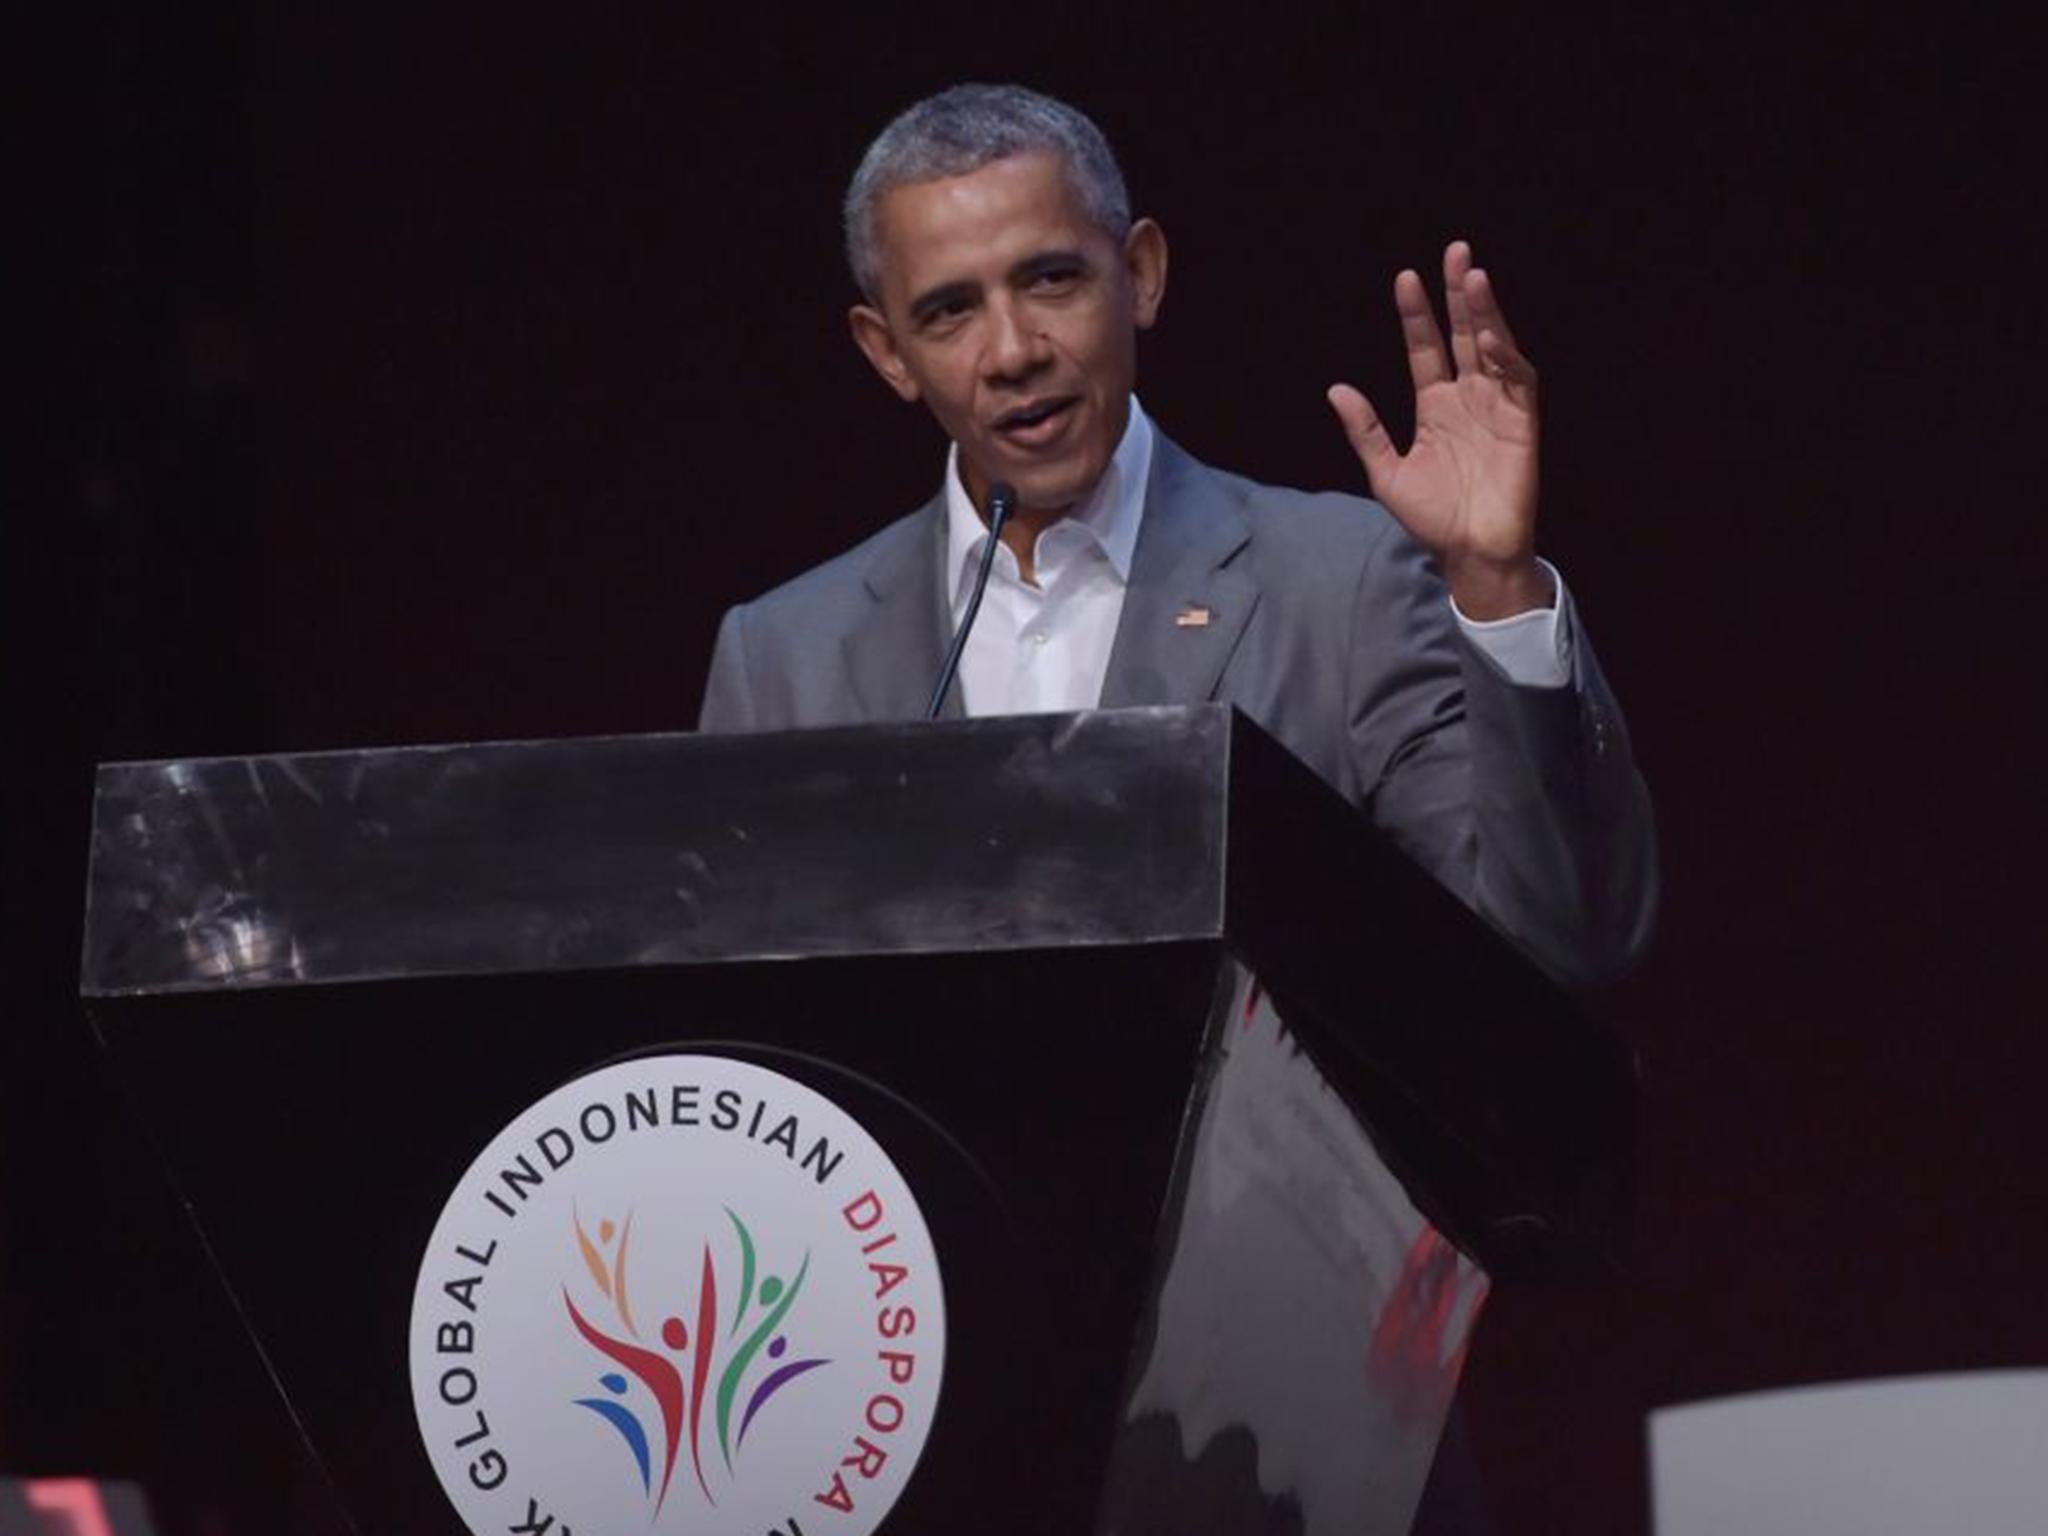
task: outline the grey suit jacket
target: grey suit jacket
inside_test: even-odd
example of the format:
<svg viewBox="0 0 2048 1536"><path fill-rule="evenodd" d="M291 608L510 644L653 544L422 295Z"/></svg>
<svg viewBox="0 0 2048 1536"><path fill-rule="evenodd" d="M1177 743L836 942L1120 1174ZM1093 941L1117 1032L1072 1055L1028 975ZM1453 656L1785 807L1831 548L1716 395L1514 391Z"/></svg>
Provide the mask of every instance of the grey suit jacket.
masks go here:
<svg viewBox="0 0 2048 1536"><path fill-rule="evenodd" d="M1560 978L1595 981L1623 969L1646 940L1656 900L1655 840L1647 791L1633 765L1625 725L1566 599L1571 684L1554 690L1515 686L1461 635L1432 561L1381 506L1349 495L1304 493L1256 484L1202 465L1158 433L1143 517L1101 707L1217 701L1238 705L1363 811L1406 852ZM724 616L711 667L699 728L723 732L919 719L941 661L949 627L940 570L946 537L943 495L851 550ZM1210 611L1205 626L1174 623L1190 604Z"/></svg>

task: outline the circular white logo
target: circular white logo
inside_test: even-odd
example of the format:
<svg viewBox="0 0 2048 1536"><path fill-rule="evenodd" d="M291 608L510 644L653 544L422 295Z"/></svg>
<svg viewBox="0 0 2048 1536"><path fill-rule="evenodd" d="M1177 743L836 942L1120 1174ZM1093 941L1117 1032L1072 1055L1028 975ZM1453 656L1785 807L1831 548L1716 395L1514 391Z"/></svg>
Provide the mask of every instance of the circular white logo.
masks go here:
<svg viewBox="0 0 2048 1536"><path fill-rule="evenodd" d="M814 1089L755 1064L711 1055L673 1054L612 1065L564 1085L516 1117L468 1168L436 1223L415 1288L410 1337L411 1384L420 1429L438 1478L471 1531L555 1536L632 1531L865 1536L899 1499L930 1431L944 1367L944 1303L936 1253L910 1188L875 1139Z"/></svg>

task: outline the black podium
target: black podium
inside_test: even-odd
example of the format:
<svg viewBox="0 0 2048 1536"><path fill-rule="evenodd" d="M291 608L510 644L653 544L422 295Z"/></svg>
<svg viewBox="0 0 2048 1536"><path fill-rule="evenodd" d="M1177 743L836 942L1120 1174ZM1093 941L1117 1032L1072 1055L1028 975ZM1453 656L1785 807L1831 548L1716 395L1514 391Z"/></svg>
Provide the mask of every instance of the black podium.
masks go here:
<svg viewBox="0 0 2048 1536"><path fill-rule="evenodd" d="M111 765L100 771L82 984L91 1021L162 1152L303 1436L360 1532L461 1532L408 1355L432 1335L451 1348L492 1288L422 1280L444 1206L474 1163L508 1219L558 1171L544 1140L493 1173L478 1157L526 1109L566 1091L560 1125L590 1168L619 1118L574 1099L585 1073L713 1059L830 1102L866 1131L916 1197L943 1282L943 1381L926 1365L922 1453L896 1459L884 1531L1316 1532L1406 1531L1488 1277L1604 1260L1625 1201L1632 1095L1627 1056L1500 939L1381 842L1347 806L1242 715L1212 705L729 738L663 736ZM795 1329L745 1331L810 1272L760 1256L733 1200L695 1187L684 1157L675 1190L710 1211L679 1264L657 1259L658 1195L640 1209L640 1318L625 1308L624 1240L595 1205L547 1217L565 1268L531 1354L502 1342L486 1396L499 1424L450 1464L502 1489L503 1528L613 1534L560 1483L526 1486L573 1448L646 1497L645 1531L725 1530L741 1471L787 1481L766 1531L870 1530L829 1492L840 1475L850 1502L904 1410L866 1388L844 1463L766 1473L756 1452L863 1361L806 1359ZM841 1151L790 1127L776 1156L818 1185ZM551 1351L591 1349L585 1397L546 1384ZM734 1093L731 1142L772 1151L776 1133ZM437 1386L452 1413L483 1390L453 1355ZM839 1195L840 1245L882 1229ZM684 1125L682 1080L655 1105L664 1127Z"/></svg>

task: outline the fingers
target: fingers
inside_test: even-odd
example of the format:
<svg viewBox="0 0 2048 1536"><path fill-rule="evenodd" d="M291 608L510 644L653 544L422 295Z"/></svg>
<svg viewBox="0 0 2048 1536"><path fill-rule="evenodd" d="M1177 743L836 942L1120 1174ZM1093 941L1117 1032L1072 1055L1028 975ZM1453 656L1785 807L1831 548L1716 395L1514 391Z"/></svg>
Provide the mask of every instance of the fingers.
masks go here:
<svg viewBox="0 0 2048 1536"><path fill-rule="evenodd" d="M1451 361L1421 278L1414 270L1404 269L1395 278L1394 299L1401 326L1412 380L1417 391L1451 380L1453 376Z"/></svg>
<svg viewBox="0 0 2048 1536"><path fill-rule="evenodd" d="M1373 407L1361 392L1347 384L1334 384L1327 390L1327 397L1347 437L1365 469L1369 484L1379 495L1399 466L1400 456Z"/></svg>
<svg viewBox="0 0 2048 1536"><path fill-rule="evenodd" d="M1475 331L1491 331L1499 342L1519 356L1519 350L1500 304L1489 274L1483 269L1469 266L1469 258L1462 288L1464 301Z"/></svg>
<svg viewBox="0 0 2048 1536"><path fill-rule="evenodd" d="M1516 385L1533 386L1535 370L1518 347L1488 272L1474 265L1471 245L1460 238L1446 246L1443 261L1446 311L1450 328L1448 346L1431 308L1428 293L1418 273L1404 269L1395 279L1395 297L1412 379L1417 390L1478 371Z"/></svg>
<svg viewBox="0 0 2048 1536"><path fill-rule="evenodd" d="M1451 330L1451 350L1459 373L1464 374L1480 366L1471 307L1465 291L1469 276L1473 272L1471 246L1459 239L1446 246L1443 263L1447 312Z"/></svg>
<svg viewBox="0 0 2048 1536"><path fill-rule="evenodd" d="M1488 272L1472 264L1471 246L1463 240L1451 242L1445 253L1446 306L1452 322L1452 346L1461 376L1474 368L1505 386L1511 397L1532 397L1536 382L1536 370L1515 340Z"/></svg>

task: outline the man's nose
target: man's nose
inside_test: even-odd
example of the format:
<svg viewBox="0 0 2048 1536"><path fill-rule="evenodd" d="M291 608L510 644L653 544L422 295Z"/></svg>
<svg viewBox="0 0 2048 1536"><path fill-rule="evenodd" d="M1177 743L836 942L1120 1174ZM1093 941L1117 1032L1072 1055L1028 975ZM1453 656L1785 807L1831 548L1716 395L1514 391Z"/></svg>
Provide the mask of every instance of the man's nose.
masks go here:
<svg viewBox="0 0 2048 1536"><path fill-rule="evenodd" d="M1042 329L1024 307L1012 302L997 302L990 307L991 325L985 361L986 370L993 378L1016 379L1028 376L1044 365L1050 355L1050 345Z"/></svg>

